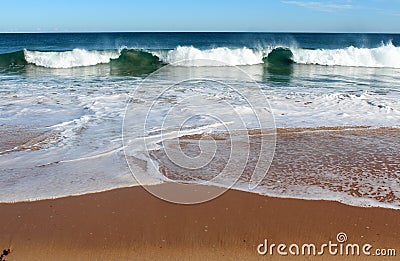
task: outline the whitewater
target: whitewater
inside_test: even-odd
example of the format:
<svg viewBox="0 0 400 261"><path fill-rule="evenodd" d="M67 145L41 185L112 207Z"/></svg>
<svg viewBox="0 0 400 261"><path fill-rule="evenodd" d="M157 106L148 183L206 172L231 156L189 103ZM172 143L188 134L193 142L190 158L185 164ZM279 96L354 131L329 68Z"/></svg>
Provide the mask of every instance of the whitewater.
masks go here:
<svg viewBox="0 0 400 261"><path fill-rule="evenodd" d="M394 44L390 42L375 48L359 48L351 46L339 49L304 49L295 47L279 46L271 46L263 48L257 48L253 49L248 47L234 48L221 47L203 50L190 46L178 46L171 50L139 50L122 47L116 50L96 50L74 49L70 51L46 52L40 51L23 50L26 62L38 66L49 68L72 68L77 67L92 66L100 64L106 64L121 57L122 50L143 51L151 54L157 57L162 62L169 64L173 64L180 61L197 59L221 61L227 65L232 66L263 64L271 52L278 49L285 49L291 51L291 57L289 57L294 63L308 65L340 66L384 68L400 68L400 48L393 45ZM213 66L212 63L209 64L205 63L201 66Z"/></svg>

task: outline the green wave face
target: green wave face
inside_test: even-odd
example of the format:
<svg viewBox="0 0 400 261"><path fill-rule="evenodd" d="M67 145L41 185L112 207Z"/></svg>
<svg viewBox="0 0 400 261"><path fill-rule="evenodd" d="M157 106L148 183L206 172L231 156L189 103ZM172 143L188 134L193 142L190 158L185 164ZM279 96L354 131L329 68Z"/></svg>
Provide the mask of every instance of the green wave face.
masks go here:
<svg viewBox="0 0 400 261"><path fill-rule="evenodd" d="M158 57L144 51L132 50L125 49L121 51L121 55L116 59L111 59L110 63L111 73L115 75L130 75L137 76L151 73L155 71L164 65L165 65Z"/></svg>
<svg viewBox="0 0 400 261"><path fill-rule="evenodd" d="M24 51L16 51L16 52L1 54L0 55L0 67L8 67L13 66L24 65L28 64L24 56Z"/></svg>
<svg viewBox="0 0 400 261"><path fill-rule="evenodd" d="M293 59L293 54L291 50L287 48L278 47L270 52L266 58L264 58L264 62L268 62L268 64L272 65L283 66L292 64L293 62L292 57Z"/></svg>
<svg viewBox="0 0 400 261"><path fill-rule="evenodd" d="M291 78L290 76L293 72L293 54L290 49L286 48L279 47L271 51L268 56L263 59L265 66L266 75L268 76L266 80L270 81L279 82L289 82Z"/></svg>

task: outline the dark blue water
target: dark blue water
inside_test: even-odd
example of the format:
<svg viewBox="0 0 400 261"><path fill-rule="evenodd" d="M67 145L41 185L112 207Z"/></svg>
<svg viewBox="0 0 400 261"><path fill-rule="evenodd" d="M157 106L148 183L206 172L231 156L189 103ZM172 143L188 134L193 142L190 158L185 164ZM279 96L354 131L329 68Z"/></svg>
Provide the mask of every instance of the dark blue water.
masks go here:
<svg viewBox="0 0 400 261"><path fill-rule="evenodd" d="M239 48L245 46L252 48L271 45L278 45L291 46L295 45L300 48L323 49L336 49L350 46L370 48L377 47L383 43L392 42L397 47L400 43L400 34L321 34L299 33L50 33L41 33L31 34L19 33L17 34L0 34L0 53L7 53L25 49L34 50L71 50L75 48L79 48L92 50L105 49L117 49L124 45L130 48L159 49L172 49L179 45L188 46L193 46L197 48L204 49L219 47Z"/></svg>

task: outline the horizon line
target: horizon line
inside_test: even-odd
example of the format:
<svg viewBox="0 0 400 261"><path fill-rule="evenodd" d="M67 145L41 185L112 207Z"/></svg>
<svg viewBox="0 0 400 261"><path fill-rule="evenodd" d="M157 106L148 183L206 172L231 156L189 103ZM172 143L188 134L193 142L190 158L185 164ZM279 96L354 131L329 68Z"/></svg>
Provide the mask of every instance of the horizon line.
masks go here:
<svg viewBox="0 0 400 261"><path fill-rule="evenodd" d="M400 32L378 32L374 31L360 32L332 31L239 31L241 30L235 31L225 31L221 30L211 31L205 31L201 30L197 31L183 31L179 30L175 31L133 31L99 31L95 30L93 31L6 31L0 32L0 34L42 34L53 34L61 33L59 34L78 33L287 33L320 34L400 34Z"/></svg>

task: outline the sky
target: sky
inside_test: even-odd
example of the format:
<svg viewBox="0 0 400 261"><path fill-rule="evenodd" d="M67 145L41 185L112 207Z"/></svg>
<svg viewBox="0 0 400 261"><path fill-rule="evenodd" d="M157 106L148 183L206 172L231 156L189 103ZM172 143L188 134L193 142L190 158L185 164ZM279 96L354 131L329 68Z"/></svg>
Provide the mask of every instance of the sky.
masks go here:
<svg viewBox="0 0 400 261"><path fill-rule="evenodd" d="M53 0L13 0L15 1L1 1L0 32L46 32L131 31L249 31L272 32L391 32L400 33L400 0L253 0L196 0L192 1L184 0L144 0L140 1L132 0L115 0L111 1L99 0L71 0L67 1Z"/></svg>

